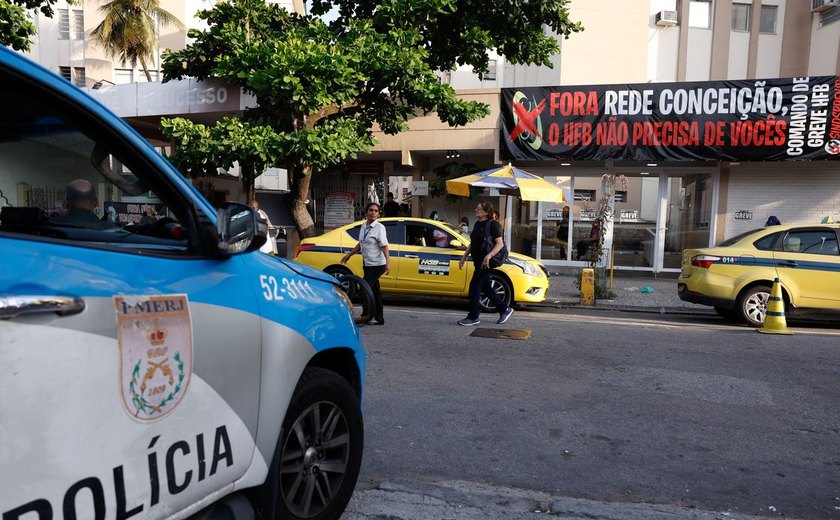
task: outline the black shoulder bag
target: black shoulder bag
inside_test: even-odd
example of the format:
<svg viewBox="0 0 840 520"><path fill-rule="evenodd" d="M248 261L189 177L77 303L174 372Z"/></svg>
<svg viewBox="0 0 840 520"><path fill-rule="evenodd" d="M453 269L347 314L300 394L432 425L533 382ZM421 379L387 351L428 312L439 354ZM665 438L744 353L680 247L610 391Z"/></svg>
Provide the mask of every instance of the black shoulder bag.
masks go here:
<svg viewBox="0 0 840 520"><path fill-rule="evenodd" d="M492 250L495 245L495 241L490 233L490 229L495 221L493 220L488 220L485 226L485 236L482 251L484 257ZM503 264L507 260L508 252L506 245L503 245L502 249L495 254L489 261L489 266L492 268L496 268Z"/></svg>

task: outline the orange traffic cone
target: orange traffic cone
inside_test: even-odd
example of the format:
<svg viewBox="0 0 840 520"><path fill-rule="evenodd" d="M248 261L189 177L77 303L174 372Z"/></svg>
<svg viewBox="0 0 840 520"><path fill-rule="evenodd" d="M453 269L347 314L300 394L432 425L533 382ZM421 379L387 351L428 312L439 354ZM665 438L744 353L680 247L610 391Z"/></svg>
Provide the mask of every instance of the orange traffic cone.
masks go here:
<svg viewBox="0 0 840 520"><path fill-rule="evenodd" d="M775 334L792 335L793 333L788 330L786 323L781 287L779 278L775 278L773 284L768 302L767 309L763 326L756 330L760 333Z"/></svg>

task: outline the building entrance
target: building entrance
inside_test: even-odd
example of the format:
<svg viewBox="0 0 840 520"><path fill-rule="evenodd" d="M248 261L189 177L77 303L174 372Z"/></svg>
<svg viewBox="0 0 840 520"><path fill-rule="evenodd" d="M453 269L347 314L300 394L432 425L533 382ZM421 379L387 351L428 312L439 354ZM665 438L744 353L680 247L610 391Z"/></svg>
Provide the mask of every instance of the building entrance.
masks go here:
<svg viewBox="0 0 840 520"><path fill-rule="evenodd" d="M692 169L688 172L659 168L650 170L615 168L615 172L620 181L616 183L615 193L609 203L612 215L604 230L605 237L600 265L617 269L659 272L677 272L680 268L682 251L687 248L709 246L716 202L714 186L718 179L714 169ZM545 179L563 187L568 197L565 204L531 203L528 211L533 240L527 245L531 251L522 251L541 260L547 265L586 266L595 221L599 204L608 188L605 177L606 171L580 173L564 176L545 175Z"/></svg>

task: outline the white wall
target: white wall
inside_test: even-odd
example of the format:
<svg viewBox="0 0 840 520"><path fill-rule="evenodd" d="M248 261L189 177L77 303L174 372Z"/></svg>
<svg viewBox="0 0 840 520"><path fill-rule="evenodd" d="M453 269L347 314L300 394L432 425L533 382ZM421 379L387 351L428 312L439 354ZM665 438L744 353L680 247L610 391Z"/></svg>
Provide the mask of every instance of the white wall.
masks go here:
<svg viewBox="0 0 840 520"><path fill-rule="evenodd" d="M756 78L764 78L779 77L780 73L783 34L786 5L784 1L776 0L762 0L762 5L777 5L776 34L759 34L758 41L756 67Z"/></svg>
<svg viewBox="0 0 840 520"><path fill-rule="evenodd" d="M747 79L748 62L750 32L730 31L730 41L728 62L727 79L736 80Z"/></svg>
<svg viewBox="0 0 840 520"><path fill-rule="evenodd" d="M678 25L668 27L656 26L656 14L663 10L677 11L677 0L650 0L650 23L648 31L648 51L647 64L648 68L647 77L647 82L672 82L677 81L677 68L680 31L688 26L681 19Z"/></svg>
<svg viewBox="0 0 840 520"><path fill-rule="evenodd" d="M686 64L686 81L705 81L710 80L712 40L713 31L711 29L691 28L684 26L682 30L688 30L687 53L688 57Z"/></svg>
<svg viewBox="0 0 840 520"><path fill-rule="evenodd" d="M770 215L776 215L783 224L806 222L818 223L823 216L832 215L835 221L840 221L840 193L837 188L840 171L840 164L823 164L812 162L807 164L801 163L750 163L732 167L729 179L728 197L724 218L725 238L762 226ZM753 221L734 220L734 211L749 210L753 213Z"/></svg>
<svg viewBox="0 0 840 520"><path fill-rule="evenodd" d="M838 52L840 52L840 22L839 20L819 28L820 15L814 14L812 24L812 39L810 48L809 65L808 71L809 75L832 75L837 74Z"/></svg>

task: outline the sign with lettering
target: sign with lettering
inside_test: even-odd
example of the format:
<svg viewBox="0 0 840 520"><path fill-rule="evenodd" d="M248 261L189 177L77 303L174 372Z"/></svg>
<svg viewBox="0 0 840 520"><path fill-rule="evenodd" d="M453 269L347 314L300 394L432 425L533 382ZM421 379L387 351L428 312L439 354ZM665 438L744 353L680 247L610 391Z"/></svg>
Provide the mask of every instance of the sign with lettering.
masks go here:
<svg viewBox="0 0 840 520"><path fill-rule="evenodd" d="M412 181L412 196L428 196L429 192L429 185L428 181Z"/></svg>
<svg viewBox="0 0 840 520"><path fill-rule="evenodd" d="M757 80L687 82L676 83L502 88L500 154L505 158L519 161L572 159L577 160L694 161L698 160L731 161L782 161L840 159L840 79L837 75Z"/></svg>
<svg viewBox="0 0 840 520"><path fill-rule="evenodd" d="M751 210L739 210L734 212L734 216L735 220L752 220L753 216L753 215Z"/></svg>
<svg viewBox="0 0 840 520"><path fill-rule="evenodd" d="M351 192L331 192L326 194L324 206L324 229L329 230L334 229L353 222L354 220L354 210L355 194Z"/></svg>

